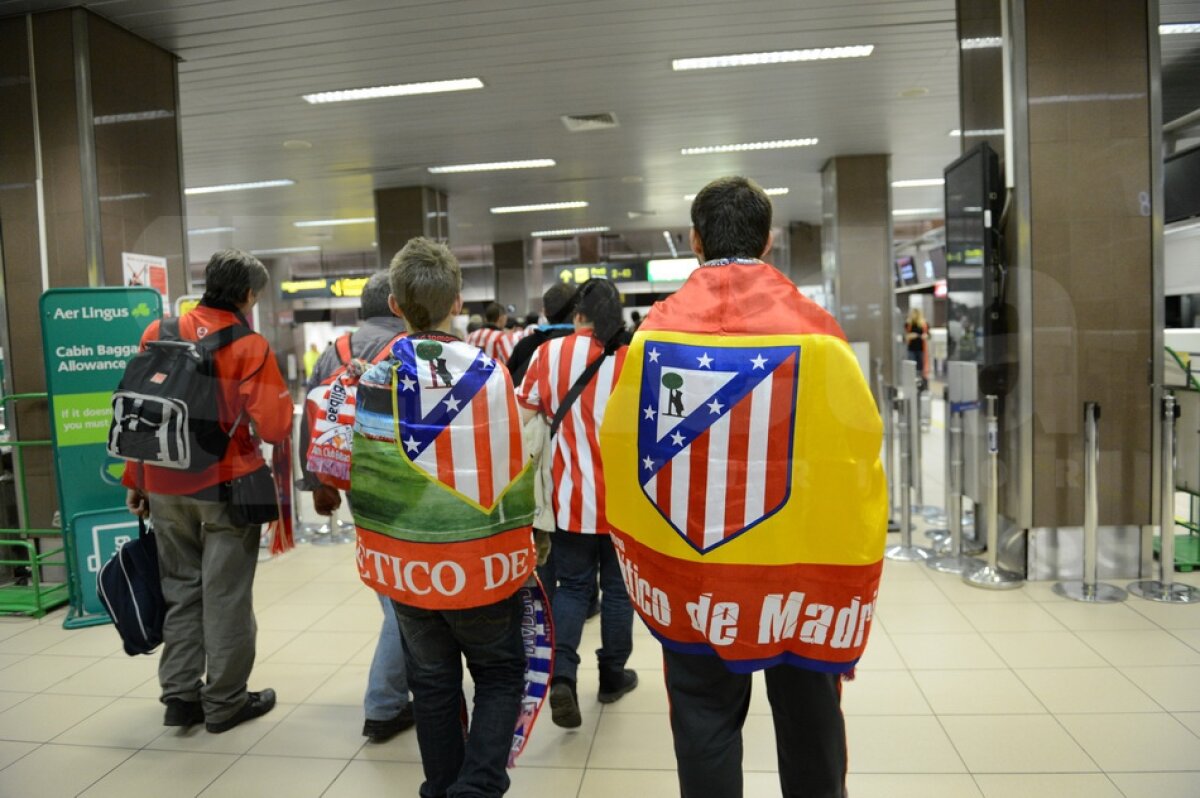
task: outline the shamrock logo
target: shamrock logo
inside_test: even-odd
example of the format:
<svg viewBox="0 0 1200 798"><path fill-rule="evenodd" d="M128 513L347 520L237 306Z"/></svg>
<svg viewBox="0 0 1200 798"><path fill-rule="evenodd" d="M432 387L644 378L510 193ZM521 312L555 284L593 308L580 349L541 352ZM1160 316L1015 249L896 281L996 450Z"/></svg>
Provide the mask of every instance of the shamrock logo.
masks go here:
<svg viewBox="0 0 1200 798"><path fill-rule="evenodd" d="M134 307L131 312L131 316L134 318L143 318L148 317L152 314L147 303L143 302Z"/></svg>

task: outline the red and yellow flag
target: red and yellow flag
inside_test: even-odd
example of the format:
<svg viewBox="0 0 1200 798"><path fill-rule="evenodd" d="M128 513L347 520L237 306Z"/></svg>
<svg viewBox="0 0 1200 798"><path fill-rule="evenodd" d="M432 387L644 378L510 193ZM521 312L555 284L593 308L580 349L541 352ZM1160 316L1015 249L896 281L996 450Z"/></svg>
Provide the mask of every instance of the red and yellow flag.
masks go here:
<svg viewBox="0 0 1200 798"><path fill-rule="evenodd" d="M858 363L836 322L769 264L737 262L698 269L680 291L651 310L631 346L600 430L608 512L625 581L637 611L662 643L681 651L719 654L733 670L751 671L782 662L833 673L852 670L866 644L875 603L887 526L886 488L880 458L881 420Z"/></svg>

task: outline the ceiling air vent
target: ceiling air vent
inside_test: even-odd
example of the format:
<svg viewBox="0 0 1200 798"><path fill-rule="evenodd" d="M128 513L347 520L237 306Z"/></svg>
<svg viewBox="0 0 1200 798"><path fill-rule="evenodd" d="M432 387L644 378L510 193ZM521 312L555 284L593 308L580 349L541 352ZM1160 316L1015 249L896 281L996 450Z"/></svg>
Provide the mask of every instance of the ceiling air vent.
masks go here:
<svg viewBox="0 0 1200 798"><path fill-rule="evenodd" d="M597 114L565 115L560 118L569 132L586 132L618 127L619 123L614 113L607 112Z"/></svg>

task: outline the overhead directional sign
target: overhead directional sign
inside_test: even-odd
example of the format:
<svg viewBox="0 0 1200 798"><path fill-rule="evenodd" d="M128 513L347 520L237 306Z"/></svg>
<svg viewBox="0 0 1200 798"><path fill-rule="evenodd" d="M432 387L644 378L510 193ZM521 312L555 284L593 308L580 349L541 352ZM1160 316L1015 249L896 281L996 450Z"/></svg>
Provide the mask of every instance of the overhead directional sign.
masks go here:
<svg viewBox="0 0 1200 798"><path fill-rule="evenodd" d="M644 262L624 263L566 266L558 272L559 282L578 285L594 278L606 278L616 282L638 282L646 280L646 268Z"/></svg>
<svg viewBox="0 0 1200 798"><path fill-rule="evenodd" d="M348 298L360 297L370 277L344 277L340 278L316 278L285 281L280 283L281 298L291 300L316 298Z"/></svg>

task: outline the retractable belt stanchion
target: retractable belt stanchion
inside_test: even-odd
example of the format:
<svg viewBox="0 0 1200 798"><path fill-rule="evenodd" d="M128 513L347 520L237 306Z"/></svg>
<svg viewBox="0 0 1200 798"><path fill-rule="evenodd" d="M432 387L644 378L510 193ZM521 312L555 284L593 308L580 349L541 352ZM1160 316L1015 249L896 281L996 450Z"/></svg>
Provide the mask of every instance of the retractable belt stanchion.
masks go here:
<svg viewBox="0 0 1200 798"><path fill-rule="evenodd" d="M948 465L946 511L949 524L949 553L926 562L928 566L940 572L959 574L985 564L967 554L979 553L968 546L962 535L962 507L963 473L964 467L962 413L947 400L946 407L947 444L946 459Z"/></svg>
<svg viewBox="0 0 1200 798"><path fill-rule="evenodd" d="M900 530L896 520L897 500L896 502L897 484L894 451L894 408L893 389L887 385L881 373L877 373L876 380L883 426L885 469L885 477L887 481L888 513L888 532L894 532Z"/></svg>
<svg viewBox="0 0 1200 798"><path fill-rule="evenodd" d="M1173 394L1166 391L1163 402L1161 457L1162 492L1161 501L1161 528L1159 558L1160 579L1156 580L1143 580L1132 583L1129 587L1130 592L1144 599L1168 603L1200 603L1200 591L1186 584L1174 582L1175 556L1175 460L1176 424L1180 411Z"/></svg>
<svg viewBox="0 0 1200 798"><path fill-rule="evenodd" d="M963 572L963 579L967 584L986 589L1002 590L1020 587L1025 581L1020 574L1000 568L998 563L999 533L998 485L999 479L998 454L999 439L998 418L998 397L989 394L986 398L987 420L988 477L985 500L985 514L987 527L987 560L976 567Z"/></svg>
<svg viewBox="0 0 1200 798"><path fill-rule="evenodd" d="M900 483L901 501L900 520L901 543L887 548L884 555L889 559L900 561L923 561L931 556L931 550L912 544L912 477L913 465L912 446L911 401L901 393L896 401L899 421L900 457ZM915 434L919 434L919 424Z"/></svg>
<svg viewBox="0 0 1200 798"><path fill-rule="evenodd" d="M926 530L925 535L932 542L935 552L944 553L951 551L951 532L949 528L949 514L951 510L950 496L951 492L951 469L950 412L950 389L948 385L943 390L944 439L943 454L944 475L943 480L945 499L943 508L931 507L925 515L926 521L934 526Z"/></svg>
<svg viewBox="0 0 1200 798"><path fill-rule="evenodd" d="M1056 594L1078 601L1093 603L1113 603L1123 601L1128 597L1126 591L1114 585L1098 582L1097 532L1098 520L1098 420L1100 413L1099 405L1093 401L1084 404L1085 463L1084 472L1083 574L1080 582L1058 582L1052 588Z"/></svg>

